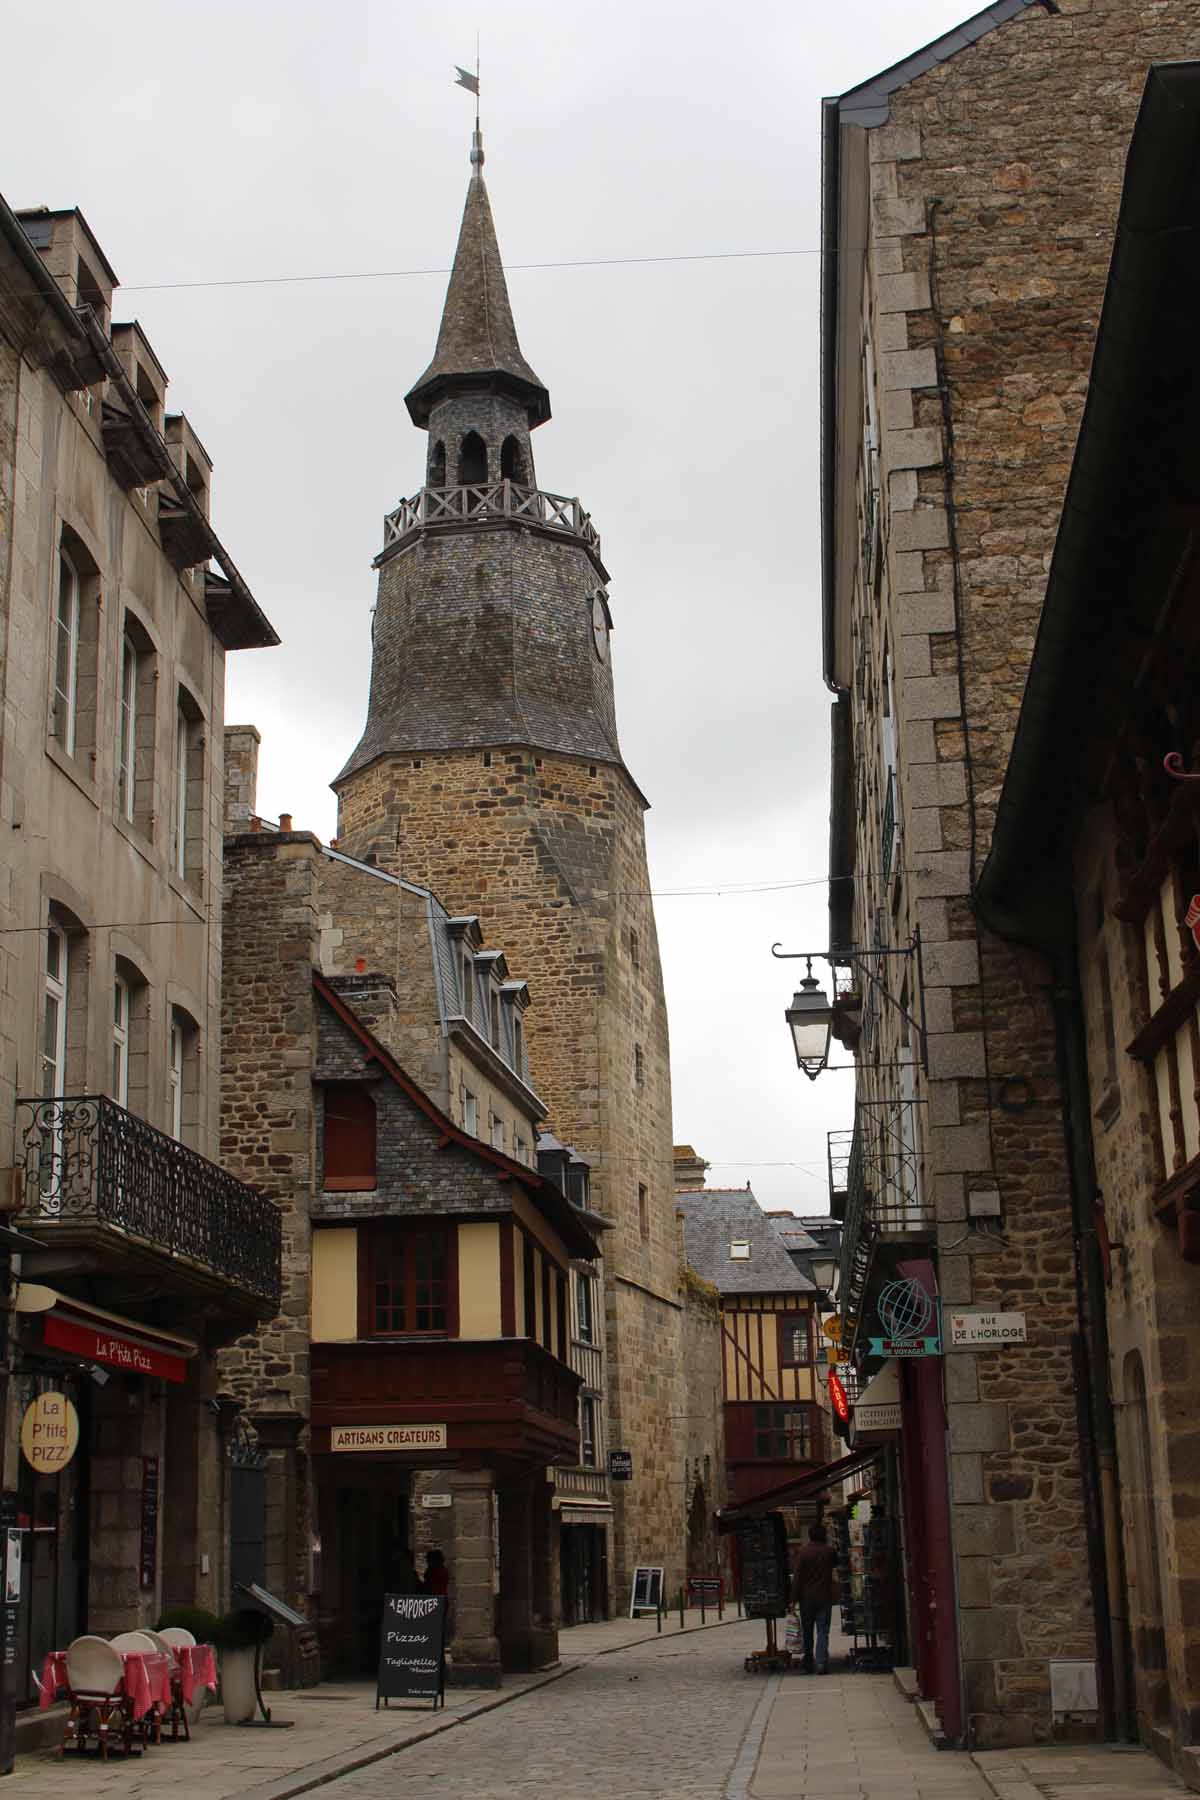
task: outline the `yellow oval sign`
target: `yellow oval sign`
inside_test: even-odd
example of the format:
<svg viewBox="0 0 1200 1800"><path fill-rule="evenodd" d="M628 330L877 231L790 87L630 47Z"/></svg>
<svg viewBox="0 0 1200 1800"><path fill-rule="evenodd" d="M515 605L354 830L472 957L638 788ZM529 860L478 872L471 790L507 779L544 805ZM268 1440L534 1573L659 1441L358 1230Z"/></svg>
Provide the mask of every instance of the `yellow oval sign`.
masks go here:
<svg viewBox="0 0 1200 1800"><path fill-rule="evenodd" d="M841 1339L841 1321L839 1316L835 1315L822 1322L822 1330L825 1337L831 1342L838 1343Z"/></svg>
<svg viewBox="0 0 1200 1800"><path fill-rule="evenodd" d="M29 1464L39 1473L57 1474L67 1466L75 1453L79 1438L79 1418L73 1403L62 1392L52 1391L37 1396L27 1408L23 1417L20 1434L22 1451Z"/></svg>

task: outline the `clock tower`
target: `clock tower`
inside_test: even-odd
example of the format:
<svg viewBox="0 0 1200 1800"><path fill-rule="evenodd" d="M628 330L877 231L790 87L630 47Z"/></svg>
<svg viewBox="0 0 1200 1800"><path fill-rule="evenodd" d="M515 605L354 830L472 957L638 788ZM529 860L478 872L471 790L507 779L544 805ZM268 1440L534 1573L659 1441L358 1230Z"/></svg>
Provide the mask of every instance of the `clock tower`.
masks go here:
<svg viewBox="0 0 1200 1800"><path fill-rule="evenodd" d="M625 1607L634 1564L663 1564L668 1593L683 1579L686 1542L684 1312L673 1178L668 1031L644 836L645 799L623 761L618 742L609 646L612 618L599 532L580 500L538 487L531 433L550 418L549 394L518 344L476 136L471 179L433 360L406 397L410 417L428 435L424 486L386 516L381 550L368 716L360 742L337 779L340 847L434 890L455 913L486 913L488 934L530 980L529 1051L533 1084L549 1105L551 1128L591 1162L591 1204L613 1222L605 1243L608 1442L598 1445L592 1500L605 1496L604 1450L615 1447L632 1453L633 1479L614 1485L610 1572L618 1606Z"/></svg>

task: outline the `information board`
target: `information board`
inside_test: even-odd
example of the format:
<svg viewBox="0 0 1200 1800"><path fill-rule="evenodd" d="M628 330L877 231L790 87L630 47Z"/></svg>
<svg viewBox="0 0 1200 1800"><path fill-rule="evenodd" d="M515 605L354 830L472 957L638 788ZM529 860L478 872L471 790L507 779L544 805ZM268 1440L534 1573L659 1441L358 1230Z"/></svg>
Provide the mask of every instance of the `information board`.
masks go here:
<svg viewBox="0 0 1200 1800"><path fill-rule="evenodd" d="M740 1559L743 1608L747 1618L777 1618L785 1616L788 1610L789 1566L786 1530L781 1513L772 1512L760 1517L753 1517L739 1521L735 1527Z"/></svg>
<svg viewBox="0 0 1200 1800"><path fill-rule="evenodd" d="M631 1480L633 1473L633 1462L632 1453L625 1449L611 1449L608 1458L609 1475L611 1480Z"/></svg>
<svg viewBox="0 0 1200 1800"><path fill-rule="evenodd" d="M444 1702L445 1668L444 1642L447 1600L445 1596L417 1595L384 1595L381 1629L376 1711L382 1698L385 1704L392 1698L408 1698L431 1701L435 1709Z"/></svg>
<svg viewBox="0 0 1200 1800"><path fill-rule="evenodd" d="M664 1572L662 1567L639 1566L635 1568L630 1603L630 1618L643 1611L657 1611L662 1605Z"/></svg>

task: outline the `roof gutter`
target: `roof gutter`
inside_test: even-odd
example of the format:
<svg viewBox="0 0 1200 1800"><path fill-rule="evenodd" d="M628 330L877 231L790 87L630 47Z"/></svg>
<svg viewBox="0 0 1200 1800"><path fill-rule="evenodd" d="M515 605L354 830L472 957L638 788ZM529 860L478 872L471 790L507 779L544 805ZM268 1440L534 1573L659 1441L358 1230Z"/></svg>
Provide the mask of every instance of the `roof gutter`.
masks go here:
<svg viewBox="0 0 1200 1800"><path fill-rule="evenodd" d="M151 420L110 341L90 307L75 308L68 301L7 202L0 195L0 232L24 267L39 294L66 334L84 351L71 378L59 366L55 373L64 387L92 385L96 365L116 388L135 428L156 467L205 540L209 556L218 563L247 625L231 648L275 646L280 641L172 459L168 447Z"/></svg>
<svg viewBox="0 0 1200 1800"><path fill-rule="evenodd" d="M826 685L835 693L839 691L835 679L835 543L837 379L837 322L839 293L840 121L840 99L834 96L822 100L822 168L820 341L821 523L823 674Z"/></svg>

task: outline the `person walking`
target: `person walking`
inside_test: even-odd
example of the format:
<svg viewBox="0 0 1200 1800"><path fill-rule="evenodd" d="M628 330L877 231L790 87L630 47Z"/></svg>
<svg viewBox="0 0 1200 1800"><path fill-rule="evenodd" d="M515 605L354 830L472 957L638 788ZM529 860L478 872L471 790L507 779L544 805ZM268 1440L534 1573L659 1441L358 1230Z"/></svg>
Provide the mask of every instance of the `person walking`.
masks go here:
<svg viewBox="0 0 1200 1800"><path fill-rule="evenodd" d="M837 1551L828 1544L826 1527L818 1521L809 1528L809 1541L800 1551L796 1559L793 1587L793 1599L800 1613L804 1671L827 1675L829 1663L828 1645L838 1556Z"/></svg>

